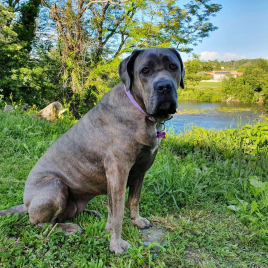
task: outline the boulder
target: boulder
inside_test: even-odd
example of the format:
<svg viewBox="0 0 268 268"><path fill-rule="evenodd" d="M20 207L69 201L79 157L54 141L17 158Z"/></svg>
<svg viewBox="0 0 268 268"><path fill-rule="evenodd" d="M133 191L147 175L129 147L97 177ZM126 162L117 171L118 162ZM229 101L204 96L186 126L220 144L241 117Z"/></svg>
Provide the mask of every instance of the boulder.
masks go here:
<svg viewBox="0 0 268 268"><path fill-rule="evenodd" d="M5 113L9 112L13 112L14 110L14 109L11 105L7 105L4 107L4 111Z"/></svg>
<svg viewBox="0 0 268 268"><path fill-rule="evenodd" d="M264 104L264 100L262 96L261 95L256 103L260 104Z"/></svg>
<svg viewBox="0 0 268 268"><path fill-rule="evenodd" d="M26 111L27 111L27 105L25 104L21 106L20 105L20 109Z"/></svg>
<svg viewBox="0 0 268 268"><path fill-rule="evenodd" d="M67 110L62 110L62 106L61 103L57 102L53 102L40 111L39 114L42 117L50 121L54 121L59 115L66 111Z"/></svg>

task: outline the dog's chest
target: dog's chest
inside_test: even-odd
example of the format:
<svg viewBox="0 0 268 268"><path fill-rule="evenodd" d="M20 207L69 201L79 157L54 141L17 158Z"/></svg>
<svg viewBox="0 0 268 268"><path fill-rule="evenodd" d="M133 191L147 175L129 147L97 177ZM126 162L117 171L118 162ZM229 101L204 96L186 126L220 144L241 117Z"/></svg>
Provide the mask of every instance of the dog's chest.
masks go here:
<svg viewBox="0 0 268 268"><path fill-rule="evenodd" d="M152 164L154 160L157 153L157 152L160 142L161 139L157 138L156 138L154 142L150 145L152 146L143 146L143 147L138 157L137 158L136 164L143 166L144 166L145 169L149 169L149 168Z"/></svg>
<svg viewBox="0 0 268 268"><path fill-rule="evenodd" d="M161 140L161 138L156 138L149 150L150 150L150 152L153 156L155 154L160 144Z"/></svg>

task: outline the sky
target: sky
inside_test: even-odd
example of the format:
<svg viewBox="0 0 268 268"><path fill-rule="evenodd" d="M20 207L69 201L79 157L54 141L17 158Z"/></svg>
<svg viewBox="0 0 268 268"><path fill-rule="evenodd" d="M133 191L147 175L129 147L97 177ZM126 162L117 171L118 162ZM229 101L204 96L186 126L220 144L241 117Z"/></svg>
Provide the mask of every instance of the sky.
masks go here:
<svg viewBox="0 0 268 268"><path fill-rule="evenodd" d="M217 30L211 33L209 38L206 38L194 48L193 53L200 55L200 60L234 60L245 59L263 58L268 59L268 0L212 0L212 3L222 4L222 10L217 13L216 17L212 17L210 21L216 26L218 26ZM181 53L183 59L186 60L190 58L189 54ZM182 0L182 2L188 2L183 0Z"/></svg>

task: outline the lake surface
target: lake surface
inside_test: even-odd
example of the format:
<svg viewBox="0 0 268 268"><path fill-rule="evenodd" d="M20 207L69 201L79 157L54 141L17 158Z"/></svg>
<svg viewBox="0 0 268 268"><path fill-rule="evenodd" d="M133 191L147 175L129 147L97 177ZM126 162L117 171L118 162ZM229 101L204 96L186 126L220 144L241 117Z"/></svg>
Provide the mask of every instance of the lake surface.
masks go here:
<svg viewBox="0 0 268 268"><path fill-rule="evenodd" d="M237 126L244 125L250 123L256 123L261 120L259 117L261 113L259 112L237 112L233 113L217 112L207 112L209 113L187 114L179 114L173 115L173 119L166 122L166 126L168 130L174 130L176 133L184 131L186 127L192 124L203 127L209 129L213 129L236 128ZM180 111L192 109L203 109L210 110L218 108L228 107L233 108L254 108L257 110L263 108L263 105L256 104L236 103L227 103L223 102L217 103L212 103L193 101L179 101L178 104L178 110Z"/></svg>

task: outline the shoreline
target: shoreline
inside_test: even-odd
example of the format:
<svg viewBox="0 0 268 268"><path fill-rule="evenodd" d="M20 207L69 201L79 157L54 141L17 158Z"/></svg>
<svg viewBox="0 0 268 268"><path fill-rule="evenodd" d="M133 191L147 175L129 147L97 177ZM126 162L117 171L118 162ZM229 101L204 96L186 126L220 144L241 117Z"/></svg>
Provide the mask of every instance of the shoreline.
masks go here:
<svg viewBox="0 0 268 268"><path fill-rule="evenodd" d="M221 108L208 109L204 109L200 108L196 109L187 109L179 111L178 111L174 114L190 114L209 113L218 113L222 112L227 113L231 113L248 112L252 112L257 113L261 115L267 116L267 111L266 113L265 109L254 109L254 107L246 107L248 108L240 107L219 107Z"/></svg>

